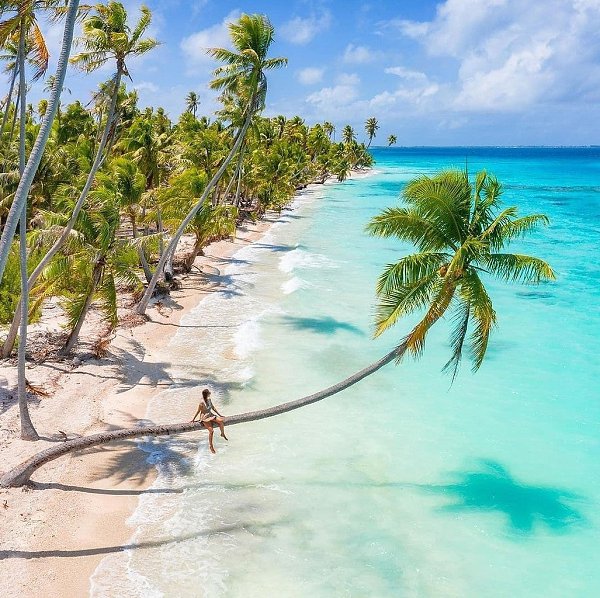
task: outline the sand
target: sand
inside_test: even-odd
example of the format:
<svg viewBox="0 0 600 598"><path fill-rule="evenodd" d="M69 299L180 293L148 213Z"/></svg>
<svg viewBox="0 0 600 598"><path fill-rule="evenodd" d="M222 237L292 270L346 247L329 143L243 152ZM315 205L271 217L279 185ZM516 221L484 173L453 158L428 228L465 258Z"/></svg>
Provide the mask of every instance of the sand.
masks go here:
<svg viewBox="0 0 600 598"><path fill-rule="evenodd" d="M28 364L27 377L30 383L50 391L50 395L32 403L31 417L44 440L34 443L19 440L18 408L14 400L15 366L0 367L0 471L5 471L40 450L62 440L65 433L69 438L113 428L134 425L144 418L149 400L172 382L169 376L170 357L167 343L177 331L178 319L219 286L219 274L230 256L242 247L260 238L275 220L274 216L239 228L236 240L215 242L205 249L205 256L197 258L195 265L207 275L196 269L182 281L183 286L158 308L154 306L147 312L152 320L136 327L120 326L105 358L90 358L89 348L103 326L99 318L92 317L83 332L78 357L67 361ZM155 478L154 468L146 463L146 454L139 450L134 442L119 442L92 449L56 460L35 472L33 488L0 490L0 596L40 597L45 596L81 597L89 594L89 578L104 555L124 549L132 532L125 522L137 505L138 498ZM197 405L184 400L178 407L182 421L190 420ZM59 329L53 305L41 324L46 330Z"/></svg>

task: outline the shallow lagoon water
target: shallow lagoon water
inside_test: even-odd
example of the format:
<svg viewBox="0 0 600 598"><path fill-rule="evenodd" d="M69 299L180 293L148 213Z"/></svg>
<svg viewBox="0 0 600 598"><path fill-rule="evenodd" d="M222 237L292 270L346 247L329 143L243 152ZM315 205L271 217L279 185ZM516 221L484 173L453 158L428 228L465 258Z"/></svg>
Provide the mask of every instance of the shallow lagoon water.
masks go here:
<svg viewBox="0 0 600 598"><path fill-rule="evenodd" d="M363 226L383 207L396 204L402 185L413 176L451 166L492 171L505 184L505 200L525 213L543 212L551 216L551 226L513 248L547 258L559 275L557 283L530 288L489 282L499 321L485 362L476 375L465 365L452 385L441 369L448 357L448 329L443 322L430 336L423 360L388 367L334 398L273 419L230 428L228 444L216 437L217 456L210 456L204 440L185 438L142 445L161 474L131 519L134 541L146 546L106 557L91 579L93 596L438 596L595 596L600 594L600 394L600 265L600 152L592 149L375 149L375 173L305 193L258 244L241 250L223 267L228 285L189 313L172 342L174 388L159 394L149 408L148 419L167 420L169 406L209 384L225 414L250 410L297 398L333 383L385 354L410 326L408 321L378 340L371 339L375 280L382 267L411 249L399 242L366 237Z"/></svg>

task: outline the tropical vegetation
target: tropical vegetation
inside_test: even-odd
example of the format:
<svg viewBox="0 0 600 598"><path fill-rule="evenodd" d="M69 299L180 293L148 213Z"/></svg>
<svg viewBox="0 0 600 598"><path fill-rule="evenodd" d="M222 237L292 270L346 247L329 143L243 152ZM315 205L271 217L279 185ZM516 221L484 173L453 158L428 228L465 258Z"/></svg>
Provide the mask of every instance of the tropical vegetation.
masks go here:
<svg viewBox="0 0 600 598"><path fill-rule="evenodd" d="M269 71L285 66L287 59L268 56L274 28L263 15L243 15L229 26L234 50L215 48L209 51L218 64L210 87L220 93L221 108L215 117L200 114L200 96L192 90L185 99L185 111L173 122L162 108L140 108L136 91L127 89L126 81L132 77L130 58L151 52L160 43L146 35L153 15L144 5L137 15L128 15L123 3L112 1L92 6L46 0L0 2L0 57L9 76L8 94L0 105L0 225L0 324L10 325L1 353L6 359L18 344L23 438L38 438L27 411L25 376L27 325L37 317L44 302L53 296L61 301L67 317L63 353L73 351L91 305L96 305L105 318L108 333L117 323L117 294L126 290L139 300L138 312L144 313L153 294L167 292L173 280L175 251L183 234L193 235L192 250L174 267L189 271L197 254L214 239L231 236L243 218L260 219L267 210L282 210L300 187L332 177L344 180L352 169L368 168L373 161L365 146L357 142L354 134L339 144L332 140L335 130L331 123L307 125L300 117L263 117ZM89 103L60 104L68 61L86 74L108 65L114 74L95 91ZM64 22L64 37L56 72L43 83L50 55L36 20L42 11ZM26 104L27 92L31 85L41 85L50 95L36 107ZM72 44L75 19L82 18L82 36Z"/></svg>

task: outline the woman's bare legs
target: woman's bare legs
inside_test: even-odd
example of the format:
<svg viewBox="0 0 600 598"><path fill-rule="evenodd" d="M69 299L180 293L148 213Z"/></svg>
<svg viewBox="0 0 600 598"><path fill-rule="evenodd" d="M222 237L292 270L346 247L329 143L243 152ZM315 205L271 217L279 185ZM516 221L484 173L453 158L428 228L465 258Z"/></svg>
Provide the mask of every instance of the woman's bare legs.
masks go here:
<svg viewBox="0 0 600 598"><path fill-rule="evenodd" d="M207 429L208 433L208 437L209 447L212 453L216 453L216 451L213 445L213 436L214 434L212 422L208 421L204 421L203 426Z"/></svg>
<svg viewBox="0 0 600 598"><path fill-rule="evenodd" d="M220 434L225 440L229 440L228 439L225 434L224 429L224 422L223 418L220 417L216 417L216 421L218 426L219 426L221 434Z"/></svg>

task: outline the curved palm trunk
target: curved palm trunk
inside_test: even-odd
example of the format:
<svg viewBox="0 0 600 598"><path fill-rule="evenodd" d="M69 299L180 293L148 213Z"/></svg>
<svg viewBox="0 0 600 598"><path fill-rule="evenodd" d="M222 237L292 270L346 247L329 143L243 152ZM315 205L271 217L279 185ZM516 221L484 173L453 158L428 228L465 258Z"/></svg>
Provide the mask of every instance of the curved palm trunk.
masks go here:
<svg viewBox="0 0 600 598"><path fill-rule="evenodd" d="M153 276L137 308L137 313L144 315L157 283L160 276L170 255L174 254L176 248L183 233L197 213L204 204L213 188L220 179L229 164L243 143L244 139L254 113L250 108L248 114L242 128L239 132L232 148L223 163L209 182L200 199L183 220L160 259ZM253 106L255 102L255 97L253 96L248 106Z"/></svg>
<svg viewBox="0 0 600 598"><path fill-rule="evenodd" d="M21 432L21 438L25 440L38 440L39 437L31 420L27 403L26 372L26 352L28 317L27 262L27 240L26 236L27 216L27 202L25 202L22 209L19 227L19 251L20 263L21 297L20 340L18 352L18 398ZM26 149L25 145L26 129L26 94L25 71L25 26L24 19L21 19L19 42L18 62L19 66L19 88L23 91L20 95L20 105L19 174L23 176L26 160Z"/></svg>
<svg viewBox="0 0 600 598"><path fill-rule="evenodd" d="M184 423L131 428L100 433L67 441L44 450L28 459L0 477L0 488L23 486L28 483L32 474L39 468L47 463L72 452L114 441L146 436L160 436L205 430L200 422ZM294 401L287 402L270 408L240 414L224 418L226 426L254 421L271 417L303 407L319 401L342 391L377 371L392 361L400 359L406 350L406 345L402 344L377 361L342 381L321 391Z"/></svg>
<svg viewBox="0 0 600 598"><path fill-rule="evenodd" d="M2 123L0 127L0 139L4 133L8 120L9 111L14 90L17 74L17 68L14 68L11 78L10 86L4 111Z"/></svg>
<svg viewBox="0 0 600 598"><path fill-rule="evenodd" d="M115 86L105 127L90 171L70 218L59 237L42 259L31 274L28 281L28 291L30 292L37 279L51 260L65 243L74 227L79 214L86 200L96 175L105 157L104 150L114 123L118 91L122 75L120 68L115 77ZM19 310L14 317L1 353L4 358L8 357L12 351L17 334Z"/></svg>
<svg viewBox="0 0 600 598"><path fill-rule="evenodd" d="M9 142L12 142L13 140L16 127L16 124L20 109L21 91L20 85L17 91L17 96L15 104L15 109L14 109L12 121L9 136Z"/></svg>
<svg viewBox="0 0 600 598"><path fill-rule="evenodd" d="M39 166L51 129L52 123L57 111L60 94L63 86L73 39L73 33L78 11L79 0L71 0L67 13L62 45L58 61L54 84L49 100L47 113L43 120L37 137L18 187L0 239L0 282L2 278L18 222L36 172Z"/></svg>

